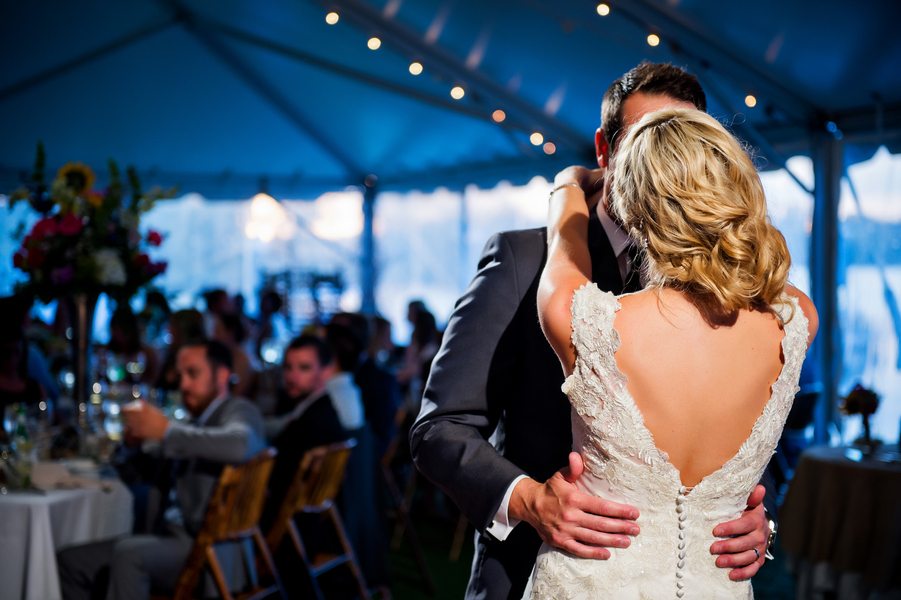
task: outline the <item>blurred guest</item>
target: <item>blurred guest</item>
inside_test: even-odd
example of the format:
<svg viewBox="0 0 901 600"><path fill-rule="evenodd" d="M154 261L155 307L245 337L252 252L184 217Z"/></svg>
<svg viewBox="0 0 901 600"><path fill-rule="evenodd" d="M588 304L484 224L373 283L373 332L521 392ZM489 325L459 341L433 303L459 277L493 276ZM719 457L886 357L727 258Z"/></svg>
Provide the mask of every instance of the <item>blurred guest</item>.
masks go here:
<svg viewBox="0 0 901 600"><path fill-rule="evenodd" d="M233 313L239 317L244 328L245 336L244 335L246 341L255 325L255 321L247 314L245 305L246 303L243 294L239 293L232 298Z"/></svg>
<svg viewBox="0 0 901 600"><path fill-rule="evenodd" d="M326 383L326 390L344 427L358 442L347 464L345 480L338 497L338 506L344 518L348 537L355 550L367 583L372 586L388 584L390 579L390 569L387 561L388 547L385 514L379 504L380 479L378 475L381 456L377 451L378 445L370 425L366 420L360 391L353 380L353 373L364 346L362 341L347 327L336 324L330 324L325 327L325 338L335 355L335 373Z"/></svg>
<svg viewBox="0 0 901 600"><path fill-rule="evenodd" d="M360 390L354 381L354 370L363 347L361 342L349 328L335 324L330 324L324 328L326 341L332 350L334 357L333 373L326 383L326 390L332 399L333 404L345 429L352 433L361 428L365 422L365 413Z"/></svg>
<svg viewBox="0 0 901 600"><path fill-rule="evenodd" d="M60 392L57 384L50 372L47 360L33 339L29 339L29 334L34 332L31 310L33 305L33 299L20 296L0 298L0 315L4 316L6 326L14 327L18 323L24 335L26 347L27 376L37 382L44 391L48 405L48 409L52 413L57 407Z"/></svg>
<svg viewBox="0 0 901 600"><path fill-rule="evenodd" d="M398 383L393 375L381 367L369 352L363 351L358 355L354 372L354 381L360 390L366 420L370 425L375 438L375 456L380 457L384 454L397 431L395 420L396 414L401 402L401 397ZM331 324L345 327L355 335L362 348L370 348L369 329L369 321L364 315L352 313L336 313L331 320Z"/></svg>
<svg viewBox="0 0 901 600"><path fill-rule="evenodd" d="M2 417L6 406L17 403L37 406L47 398L44 390L37 380L28 374L27 361L28 354L27 345L21 325L15 320L5 320L0 320L0 417Z"/></svg>
<svg viewBox="0 0 901 600"><path fill-rule="evenodd" d="M409 409L412 414L418 413L421 401L423 387L428 378L432 362L440 347L441 335L437 327L434 315L423 306L415 310L410 309L410 315L413 319L414 328L411 336L411 340L404 353L404 364L397 374L398 381L408 384L408 397Z"/></svg>
<svg viewBox="0 0 901 600"><path fill-rule="evenodd" d="M368 350L368 355L380 365L387 369L391 369L395 361L395 353L397 349L393 342L392 335L392 327L390 321L380 316L373 316L373 330L371 339Z"/></svg>
<svg viewBox="0 0 901 600"><path fill-rule="evenodd" d="M427 311L425 303L421 300L413 300L409 302L408 307L407 319L409 323L415 327L416 322L418 314L423 311Z"/></svg>
<svg viewBox="0 0 901 600"><path fill-rule="evenodd" d="M147 293L144 307L139 316L144 325L146 332L146 338L149 343L160 350L165 344L165 338L166 328L172 313L165 295L159 291L152 291Z"/></svg>
<svg viewBox="0 0 901 600"><path fill-rule="evenodd" d="M251 398L256 386L256 373L250 360L242 345L245 338L245 331L244 326L239 316L234 314L224 314L217 317L213 338L221 342L229 348L232 353L234 367L231 391L236 396Z"/></svg>
<svg viewBox="0 0 901 600"><path fill-rule="evenodd" d="M163 364L156 386L165 390L173 390L178 388L179 379L176 364L177 352L188 342L206 339L203 314L195 309L179 310L171 315L168 326L168 332L171 339L167 356Z"/></svg>
<svg viewBox="0 0 901 600"><path fill-rule="evenodd" d="M296 473L302 456L310 448L342 441L349 437L342 425L325 387L326 382L331 374L332 353L327 344L319 338L307 335L296 338L285 348L282 372L282 388L280 392L280 407L289 409L279 417L266 419L265 424L267 436L278 453L269 484L269 496L261 523L261 530L267 532Z"/></svg>
<svg viewBox="0 0 901 600"><path fill-rule="evenodd" d="M205 301L207 310L203 313L204 319L204 327L207 338L212 338L214 333L216 318L226 314L230 314L234 312L234 308L227 292L223 289L215 289L201 294Z"/></svg>
<svg viewBox="0 0 901 600"><path fill-rule="evenodd" d="M231 373L231 354L220 342L187 342L178 352L176 363L184 405L195 421L195 425L170 421L157 409L143 402L122 410L126 422L125 439L129 445L142 447L139 455L148 454L156 458L176 461L174 490L176 501L165 510L160 535L138 535L66 549L59 553L58 561L61 589L66 600L86 600L105 596L108 600L146 598L152 593L171 594L203 522L209 500L224 464L244 462L264 447L262 418L257 408L247 401L228 395L228 384ZM227 577L237 586L244 572L239 546L221 547L216 548Z"/></svg>
<svg viewBox="0 0 901 600"><path fill-rule="evenodd" d="M283 306L282 298L276 291L269 289L261 291L259 309L259 316L252 334L253 351L258 360L266 362L272 362L263 356L263 348L267 341L280 338L288 334L289 327L280 313Z"/></svg>
<svg viewBox="0 0 901 600"><path fill-rule="evenodd" d="M109 326L110 332L110 340L106 348L112 359L115 363L125 365L137 365L137 368L127 369L124 378L136 382L155 382L158 376L160 367L158 355L154 348L142 342L139 321L129 307L125 305L116 309L111 318Z"/></svg>

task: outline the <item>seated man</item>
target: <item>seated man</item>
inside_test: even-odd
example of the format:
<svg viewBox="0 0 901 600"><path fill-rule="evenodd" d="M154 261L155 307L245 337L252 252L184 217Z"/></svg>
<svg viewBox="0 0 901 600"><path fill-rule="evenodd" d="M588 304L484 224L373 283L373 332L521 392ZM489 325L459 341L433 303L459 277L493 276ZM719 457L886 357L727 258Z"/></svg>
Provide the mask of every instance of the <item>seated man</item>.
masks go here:
<svg viewBox="0 0 901 600"><path fill-rule="evenodd" d="M332 352L324 341L312 335L302 335L291 342L285 349L282 369L283 389L280 393L280 405L292 408L276 421L267 420L267 433L272 431L271 442L278 452L269 483L269 494L261 521L261 531L267 533L292 482L304 453L311 448L343 441L349 437L342 426L331 399L324 389L331 374Z"/></svg>
<svg viewBox="0 0 901 600"><path fill-rule="evenodd" d="M166 511L161 535L139 535L67 549L60 552L58 558L60 581L64 598L70 600L102 597L108 573L107 599L147 598L150 593L172 593L203 520L209 499L215 487L224 464L243 462L264 448L262 415L251 402L229 396L228 385L232 370L231 352L218 341L188 342L178 352L176 364L184 406L193 417L191 424L170 421L157 409L143 402L122 411L126 421L125 438L129 445L141 444L141 453L173 460L175 501Z"/></svg>

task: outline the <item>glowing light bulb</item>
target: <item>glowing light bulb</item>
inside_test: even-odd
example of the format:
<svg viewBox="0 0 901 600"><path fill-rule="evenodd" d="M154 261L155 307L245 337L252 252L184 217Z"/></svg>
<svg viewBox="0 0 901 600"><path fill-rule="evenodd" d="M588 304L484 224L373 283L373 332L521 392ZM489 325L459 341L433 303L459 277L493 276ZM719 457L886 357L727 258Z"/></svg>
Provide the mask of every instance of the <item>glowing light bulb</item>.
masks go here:
<svg viewBox="0 0 901 600"><path fill-rule="evenodd" d="M755 96L751 95L747 95L745 99L745 103L748 107L752 107L756 106L757 102Z"/></svg>
<svg viewBox="0 0 901 600"><path fill-rule="evenodd" d="M450 93L453 98L458 100L464 97L465 93L464 88L457 86L452 89Z"/></svg>
<svg viewBox="0 0 901 600"><path fill-rule="evenodd" d="M543 147L545 153L549 155L551 155L555 153L556 149L555 145L551 142L546 142Z"/></svg>
<svg viewBox="0 0 901 600"><path fill-rule="evenodd" d="M501 110L497 110L493 112L492 117L494 121L499 123L504 121L506 117L505 112Z"/></svg>
<svg viewBox="0 0 901 600"><path fill-rule="evenodd" d="M655 34L650 34L647 38L647 42L651 47L657 46L660 42L660 38Z"/></svg>
<svg viewBox="0 0 901 600"><path fill-rule="evenodd" d="M418 75L422 73L424 67L418 62L413 62L409 67L409 72L414 75Z"/></svg>
<svg viewBox="0 0 901 600"><path fill-rule="evenodd" d="M369 39L368 44L367 42L368 47L372 50L376 50L380 47L381 43L380 39L376 37L372 37L374 38Z"/></svg>
<svg viewBox="0 0 901 600"><path fill-rule="evenodd" d="M544 140L543 136L540 132L536 132L530 135L530 140L533 145L538 146L542 144Z"/></svg>
<svg viewBox="0 0 901 600"><path fill-rule="evenodd" d="M339 20L339 16L336 12L331 12L326 15L326 22L331 25L332 25L336 24Z"/></svg>
<svg viewBox="0 0 901 600"><path fill-rule="evenodd" d="M597 5L597 13L601 16L606 16L610 13L610 9L608 5L602 3Z"/></svg>

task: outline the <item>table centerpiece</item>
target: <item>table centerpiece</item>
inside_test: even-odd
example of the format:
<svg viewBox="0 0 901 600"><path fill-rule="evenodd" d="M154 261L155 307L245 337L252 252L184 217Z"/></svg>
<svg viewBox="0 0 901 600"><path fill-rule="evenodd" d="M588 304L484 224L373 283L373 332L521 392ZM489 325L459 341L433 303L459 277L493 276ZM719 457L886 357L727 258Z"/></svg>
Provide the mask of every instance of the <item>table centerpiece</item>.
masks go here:
<svg viewBox="0 0 901 600"><path fill-rule="evenodd" d="M45 180L45 155L43 145L39 142L30 184L10 194L10 210L18 201L27 201L42 216L24 236L13 258L14 266L27 275L27 279L16 286L17 293L47 302L58 300L68 307L72 330L74 372L76 377L74 392L76 404L84 404L88 388L88 357L94 312L99 294L106 293L116 303L127 303L136 292L166 270L166 262L155 262L147 255L147 248L161 245L162 235L152 230L142 234L139 229L141 217L160 199L174 197L176 190L156 187L144 192L136 170L130 165L126 170L127 184L123 183L117 162L108 159L109 185L101 190L95 189L96 176L90 167L80 162L69 162L59 169L49 187Z"/></svg>

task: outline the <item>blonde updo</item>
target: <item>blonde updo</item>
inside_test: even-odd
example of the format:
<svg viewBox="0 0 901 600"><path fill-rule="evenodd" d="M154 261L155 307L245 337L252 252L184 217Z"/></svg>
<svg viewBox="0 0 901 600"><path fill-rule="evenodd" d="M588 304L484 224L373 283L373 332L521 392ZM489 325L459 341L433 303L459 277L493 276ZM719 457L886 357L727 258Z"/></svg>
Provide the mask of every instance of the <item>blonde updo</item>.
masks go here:
<svg viewBox="0 0 901 600"><path fill-rule="evenodd" d="M650 285L673 287L706 304L712 301L721 309L729 311L777 304L786 284L791 261L784 237L769 221L764 193L754 166L735 138L715 119L698 110L671 108L647 114L630 129L617 151L613 176L613 208L630 234L646 251L645 269Z"/></svg>

